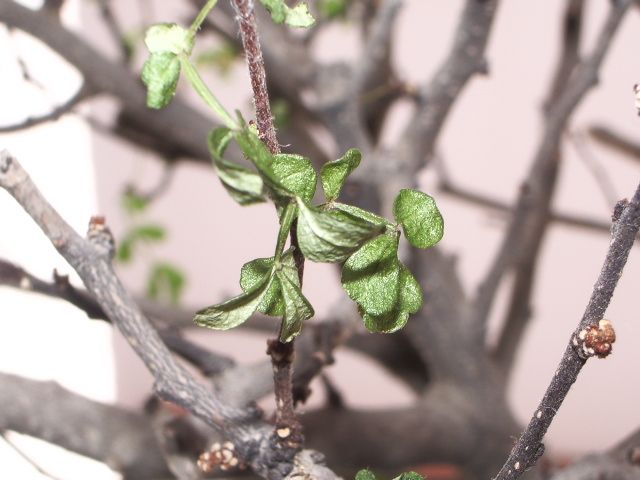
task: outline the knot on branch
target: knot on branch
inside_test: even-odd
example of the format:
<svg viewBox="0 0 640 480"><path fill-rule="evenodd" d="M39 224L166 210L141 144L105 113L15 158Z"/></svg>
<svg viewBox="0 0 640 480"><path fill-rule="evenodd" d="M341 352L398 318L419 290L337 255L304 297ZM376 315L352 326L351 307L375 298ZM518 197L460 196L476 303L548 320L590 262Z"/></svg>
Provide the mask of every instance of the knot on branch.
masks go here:
<svg viewBox="0 0 640 480"><path fill-rule="evenodd" d="M616 339L616 334L610 321L606 319L601 319L597 325L592 325L579 331L574 336L572 342L578 355L585 360L593 356L600 358L605 358L612 352L612 344Z"/></svg>
<svg viewBox="0 0 640 480"><path fill-rule="evenodd" d="M115 243L113 235L108 227L106 226L105 217L101 216L93 216L90 220L87 235L87 239L94 245L103 249L110 260L112 260L115 254Z"/></svg>

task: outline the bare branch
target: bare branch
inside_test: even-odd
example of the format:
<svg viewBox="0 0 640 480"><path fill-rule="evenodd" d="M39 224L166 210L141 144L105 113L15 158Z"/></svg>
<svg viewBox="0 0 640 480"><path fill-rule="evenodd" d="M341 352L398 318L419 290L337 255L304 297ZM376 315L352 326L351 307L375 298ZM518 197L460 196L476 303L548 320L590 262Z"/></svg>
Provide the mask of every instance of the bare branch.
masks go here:
<svg viewBox="0 0 640 480"><path fill-rule="evenodd" d="M585 363L588 355L606 356L610 351L610 342L605 350L601 350L605 346L597 337L591 344L587 344L588 335L584 333L603 326L602 319L612 297L640 226L640 185L630 202L621 202L619 216L615 218L612 228L612 239L600 274L584 314L571 338L558 367L545 394L526 429L521 436L495 480L511 480L519 478L523 472L532 466L541 455L544 449L542 440L549 426Z"/></svg>

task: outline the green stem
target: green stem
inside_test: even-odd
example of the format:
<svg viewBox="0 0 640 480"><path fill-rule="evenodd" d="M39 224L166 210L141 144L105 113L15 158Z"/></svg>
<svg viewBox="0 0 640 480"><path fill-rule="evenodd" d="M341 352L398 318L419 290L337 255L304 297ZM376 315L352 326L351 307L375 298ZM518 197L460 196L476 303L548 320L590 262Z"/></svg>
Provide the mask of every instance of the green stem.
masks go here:
<svg viewBox="0 0 640 480"><path fill-rule="evenodd" d="M192 38L196 33L213 7L214 7L218 0L209 0L200 12L194 21L189 30L189 34Z"/></svg>
<svg viewBox="0 0 640 480"><path fill-rule="evenodd" d="M238 124L208 88L186 54L179 55L182 68L193 87L196 91L203 99L207 105L213 109L230 129L237 130L241 128Z"/></svg>
<svg viewBox="0 0 640 480"><path fill-rule="evenodd" d="M287 238L288 238L292 223L295 218L297 204L295 199L292 199L288 205L285 208L281 216L280 229L278 235L278 239L275 254L275 261L279 262L281 258Z"/></svg>

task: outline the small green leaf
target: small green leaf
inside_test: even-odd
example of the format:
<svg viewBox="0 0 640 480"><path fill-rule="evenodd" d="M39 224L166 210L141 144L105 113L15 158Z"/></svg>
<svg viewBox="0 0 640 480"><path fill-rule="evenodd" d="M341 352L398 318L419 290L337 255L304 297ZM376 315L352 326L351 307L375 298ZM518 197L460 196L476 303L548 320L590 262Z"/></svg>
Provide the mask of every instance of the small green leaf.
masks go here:
<svg viewBox="0 0 640 480"><path fill-rule="evenodd" d="M351 0L320 0L318 3L318 7L320 11L324 15L330 19L340 16L344 16L346 13Z"/></svg>
<svg viewBox="0 0 640 480"><path fill-rule="evenodd" d="M239 115L239 121L241 121L242 129L234 133L237 141L245 156L255 164L259 171L263 173L268 178L273 178L272 166L274 161L273 155L271 154L266 146L254 131L252 131L250 126L246 125Z"/></svg>
<svg viewBox="0 0 640 480"><path fill-rule="evenodd" d="M223 126L213 129L210 133L208 139L209 149L212 154L214 161L214 167L223 185L233 199L242 205L249 205L266 201L263 182L259 174L235 163L226 161L222 157L227 146L234 134L229 128Z"/></svg>
<svg viewBox="0 0 640 480"><path fill-rule="evenodd" d="M241 274L240 284L243 291L248 292L257 286L262 279L276 269L274 256L267 258L259 258L247 263L242 267ZM285 305L283 300L281 282L277 276L257 309L262 313L271 316L281 316L285 314ZM291 248L282 254L280 268L287 267L294 268L293 250Z"/></svg>
<svg viewBox="0 0 640 480"><path fill-rule="evenodd" d="M195 40L189 33L189 30L182 27L174 23L161 23L152 26L147 30L144 41L147 48L151 54L162 53L171 53L175 55L185 52L189 55L193 48Z"/></svg>
<svg viewBox="0 0 640 480"><path fill-rule="evenodd" d="M385 231L385 225L375 224L350 215L343 212L335 211L327 212L307 204L298 197L296 197L299 209L298 226L297 232L300 247L305 257L315 262L335 263L343 261L360 248L368 241Z"/></svg>
<svg viewBox="0 0 640 480"><path fill-rule="evenodd" d="M272 273L267 276L263 277L259 283L251 290L224 302L208 307L197 312L194 318L194 322L199 325L214 329L225 330L233 328L243 323L250 318L259 306L272 283L275 275Z"/></svg>
<svg viewBox="0 0 640 480"><path fill-rule="evenodd" d="M274 158L272 169L279 184L283 186L289 191L300 197L306 202L310 202L314 196L317 184L317 175L309 159L299 155L293 154L276 154Z"/></svg>
<svg viewBox="0 0 640 480"><path fill-rule="evenodd" d="M140 225L132 229L130 233L130 237L135 240L154 241L159 241L164 240L166 236L166 232L164 227L158 225L150 224L143 224L145 225Z"/></svg>
<svg viewBox="0 0 640 480"><path fill-rule="evenodd" d="M149 108L160 109L169 104L175 94L177 87L181 70L180 61L176 55L172 53L153 53L145 63L142 72L142 81L147 87L147 105Z"/></svg>
<svg viewBox="0 0 640 480"><path fill-rule="evenodd" d="M366 327L370 332L387 333L392 333L397 331L404 327L408 321L409 313L398 309L395 309L390 312L380 315L373 315L365 312L362 317Z"/></svg>
<svg viewBox="0 0 640 480"><path fill-rule="evenodd" d="M441 240L443 236L444 226L443 218L437 207L434 199L430 196L420 191L408 189L402 189L394 201L393 208L393 215L397 222L402 226L405 236L410 243L416 247L425 248L433 246Z"/></svg>
<svg viewBox="0 0 640 480"><path fill-rule="evenodd" d="M308 6L306 2L304 2L293 8L288 7L283 0L261 0L270 13L274 22L278 24L285 22L288 26L305 28L313 26L316 22L309 12Z"/></svg>
<svg viewBox="0 0 640 480"><path fill-rule="evenodd" d="M415 313L422 307L423 301L423 295L418 282L410 271L400 262L400 275L399 290L400 294L399 299L398 308L409 313Z"/></svg>
<svg viewBox="0 0 640 480"><path fill-rule="evenodd" d="M314 310L306 298L301 291L298 279L298 273L294 266L276 271L277 278L280 280L285 308L285 312L283 318L283 325L280 340L284 343L291 341L296 336L300 333L302 322L310 318L314 315Z"/></svg>
<svg viewBox="0 0 640 480"><path fill-rule="evenodd" d="M148 281L147 290L147 295L153 299L157 299L163 296L167 297L169 301L172 305L177 305L178 303L186 282L184 276L180 270L173 266L165 263L159 263L154 265Z"/></svg>
<svg viewBox="0 0 640 480"><path fill-rule="evenodd" d="M326 197L330 202L337 199L347 177L359 166L362 156L359 150L353 149L347 152L342 158L325 164L322 168L321 175L322 186Z"/></svg>
<svg viewBox="0 0 640 480"><path fill-rule="evenodd" d="M385 218L368 211L352 205L339 203L340 202L333 202L326 205L333 209L348 213L353 216L375 224L385 224L388 230L392 229L395 230L395 225Z"/></svg>
<svg viewBox="0 0 640 480"><path fill-rule="evenodd" d="M379 237L366 244L346 261L343 268L341 280L344 288L348 295L366 312L371 315L381 315L391 312L398 305L400 294L401 265L397 257L398 241L397 235L387 234Z"/></svg>
<svg viewBox="0 0 640 480"><path fill-rule="evenodd" d="M122 198L122 202L123 206L127 213L131 214L140 213L146 210L150 202L148 198L141 196L137 194L131 189L127 189L124 193Z"/></svg>
<svg viewBox="0 0 640 480"><path fill-rule="evenodd" d="M126 237L120 241L117 249L117 258L119 262L126 263L131 260L133 252L133 247L132 242L130 238Z"/></svg>
<svg viewBox="0 0 640 480"><path fill-rule="evenodd" d="M358 471L355 477L355 480L377 480L377 479L374 473L369 470L367 470L363 469L363 470Z"/></svg>
<svg viewBox="0 0 640 480"><path fill-rule="evenodd" d="M394 478L393 480L427 480L422 475L416 472L410 471L412 472L407 472L403 473L399 476Z"/></svg>

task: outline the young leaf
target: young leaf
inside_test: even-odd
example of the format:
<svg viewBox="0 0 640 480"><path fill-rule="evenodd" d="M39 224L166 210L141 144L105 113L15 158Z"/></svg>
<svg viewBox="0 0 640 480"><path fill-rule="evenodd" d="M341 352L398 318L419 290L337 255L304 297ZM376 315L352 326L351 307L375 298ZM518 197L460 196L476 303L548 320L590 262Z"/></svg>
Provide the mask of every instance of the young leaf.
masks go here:
<svg viewBox="0 0 640 480"><path fill-rule="evenodd" d="M148 108L161 109L170 103L176 91L180 74L180 61L176 55L172 53L153 53L145 63L141 75L143 83L147 86L147 104Z"/></svg>
<svg viewBox="0 0 640 480"><path fill-rule="evenodd" d="M326 198L331 202L337 199L347 177L359 166L361 159L361 152L355 149L351 149L342 158L325 164L322 168L321 173L321 177L322 185Z"/></svg>
<svg viewBox="0 0 640 480"><path fill-rule="evenodd" d="M396 235L387 234L370 241L348 259L343 267L341 281L346 292L363 310L371 315L380 315L388 313L398 306L400 294L401 265L397 258L398 239Z"/></svg>
<svg viewBox="0 0 640 480"><path fill-rule="evenodd" d="M270 13L274 22L278 24L285 22L288 26L305 28L313 26L316 22L309 12L308 6L305 1L292 9L285 4L284 0L261 0Z"/></svg>
<svg viewBox="0 0 640 480"><path fill-rule="evenodd" d="M355 480L377 480L377 479L374 473L369 470L363 470L365 469L358 471L355 477Z"/></svg>
<svg viewBox="0 0 640 480"><path fill-rule="evenodd" d="M395 309L387 313L380 315L373 315L365 312L362 316L365 325L369 331L381 333L392 333L397 331L404 327L408 321L409 313L398 309Z"/></svg>
<svg viewBox="0 0 640 480"><path fill-rule="evenodd" d="M443 235L444 225L443 218L437 207L434 199L430 196L420 191L408 189L402 189L394 201L393 208L393 215L397 222L402 226L405 236L410 243L416 247L425 248L433 246L440 241Z"/></svg>
<svg viewBox="0 0 640 480"><path fill-rule="evenodd" d="M270 287L274 278L274 274L272 273L262 278L253 289L238 296L219 304L208 307L197 312L194 318L194 322L199 325L214 329L225 330L233 328L243 323L250 318L259 306Z"/></svg>
<svg viewBox="0 0 640 480"><path fill-rule="evenodd" d="M347 213L353 216L375 224L385 224L387 227L387 229L395 229L395 225L391 222L385 218L375 214L374 213L349 204L344 204L337 202L333 202L329 204L324 204L329 206L334 209Z"/></svg>
<svg viewBox="0 0 640 480"><path fill-rule="evenodd" d="M416 472L410 471L412 472L407 472L403 473L399 476L394 478L393 480L427 480L422 475Z"/></svg>
<svg viewBox="0 0 640 480"><path fill-rule="evenodd" d="M132 239L138 240L151 241L160 241L165 238L166 234L164 227L158 225L148 224L140 225L132 229L129 235Z"/></svg>
<svg viewBox="0 0 640 480"><path fill-rule="evenodd" d="M216 128L211 131L208 137L208 142L209 148L214 160L214 167L223 185L233 199L242 205L249 205L266 201L263 182L259 174L240 165L224 160L222 156L234 134L229 128L222 126Z"/></svg>
<svg viewBox="0 0 640 480"><path fill-rule="evenodd" d="M276 276L280 280L285 308L285 312L283 318L283 325L280 340L284 343L291 341L296 336L300 333L302 322L310 318L314 315L314 310L306 298L301 291L298 279L298 273L294 266L276 271Z"/></svg>
<svg viewBox="0 0 640 480"><path fill-rule="evenodd" d="M343 261L370 240L385 231L385 225L371 223L343 212L335 211L327 212L307 204L298 197L296 197L299 209L298 226L298 239L300 247L305 257L315 262L335 263Z"/></svg>
<svg viewBox="0 0 640 480"><path fill-rule="evenodd" d="M147 290L147 295L153 299L157 299L162 295L166 296L172 305L177 305L185 285L185 278L181 271L174 266L164 263L154 264L153 269L148 281Z"/></svg>
<svg viewBox="0 0 640 480"><path fill-rule="evenodd" d="M170 103L175 93L178 83L181 67L178 55L184 53L189 54L193 48L194 40L185 29L176 24L163 23L152 26L147 32L145 38L145 43L151 55L145 63L142 72L142 81L147 87L147 105L151 108L159 109Z"/></svg>
<svg viewBox="0 0 640 480"><path fill-rule="evenodd" d="M256 259L242 266L240 284L243 291L247 292L256 287L263 278L271 273L275 268L275 257ZM261 313L272 316L283 316L285 313L285 306L282 294L282 288L280 280L276 277L263 299L258 308ZM286 266L296 269L291 248L281 256L281 266Z"/></svg>
<svg viewBox="0 0 640 480"><path fill-rule="evenodd" d="M127 189L124 193L122 199L123 206L126 212L131 215L137 213L141 213L147 208L150 203L149 199L145 197L141 196L137 194L131 189Z"/></svg>
<svg viewBox="0 0 640 480"><path fill-rule="evenodd" d="M272 170L278 183L284 187L289 191L300 197L306 202L310 202L314 196L317 184L317 175L309 159L299 155L293 154L278 154L274 156L274 162L272 166Z"/></svg>

